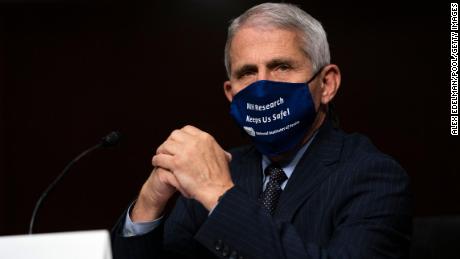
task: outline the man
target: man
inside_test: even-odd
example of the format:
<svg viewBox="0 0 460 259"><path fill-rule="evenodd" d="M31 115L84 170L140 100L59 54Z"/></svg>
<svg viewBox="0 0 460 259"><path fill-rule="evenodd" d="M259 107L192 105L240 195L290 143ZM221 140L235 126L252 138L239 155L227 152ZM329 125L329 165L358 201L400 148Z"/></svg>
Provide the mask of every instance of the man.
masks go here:
<svg viewBox="0 0 460 259"><path fill-rule="evenodd" d="M224 83L224 92L231 104L231 113L236 122L247 132L254 146L238 148L228 153L221 148L211 135L193 126L186 126L173 132L158 149L152 160L154 170L143 186L137 199L124 215L112 232L114 258L355 258L406 258L410 241L411 207L407 174L392 158L381 153L364 137L358 134L348 135L333 126L328 106L339 89L341 75L338 67L330 63L329 49L325 33L320 23L300 9L292 5L267 3L253 7L232 22L229 29L225 55L229 80ZM166 208L174 199L176 191L181 194L171 211Z"/></svg>

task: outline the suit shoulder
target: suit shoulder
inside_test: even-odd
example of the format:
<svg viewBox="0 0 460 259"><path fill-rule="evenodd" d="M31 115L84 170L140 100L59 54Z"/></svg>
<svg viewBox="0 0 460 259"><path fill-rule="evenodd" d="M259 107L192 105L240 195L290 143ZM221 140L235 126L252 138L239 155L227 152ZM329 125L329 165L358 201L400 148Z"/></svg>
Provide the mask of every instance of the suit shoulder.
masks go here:
<svg viewBox="0 0 460 259"><path fill-rule="evenodd" d="M393 171L397 171L405 173L405 171L399 163L391 156L380 151L372 142L369 138L359 133L355 133L349 134L344 133L344 142L342 156L343 162L350 164L354 164L355 167L385 167Z"/></svg>

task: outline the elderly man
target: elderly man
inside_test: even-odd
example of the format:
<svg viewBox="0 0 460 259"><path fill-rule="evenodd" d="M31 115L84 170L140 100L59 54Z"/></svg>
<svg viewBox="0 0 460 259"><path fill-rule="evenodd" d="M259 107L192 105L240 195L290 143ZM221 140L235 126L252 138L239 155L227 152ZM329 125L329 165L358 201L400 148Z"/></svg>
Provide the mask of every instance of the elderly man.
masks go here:
<svg viewBox="0 0 460 259"><path fill-rule="evenodd" d="M356 134L348 135L335 127L330 118L329 104L339 89L341 77L339 67L330 63L330 54L325 32L319 22L294 5L268 3L252 7L231 23L224 55L229 78L224 84L224 92L231 104L231 115L252 140L253 145L232 150L229 154L221 148L211 135L193 126L186 126L173 132L158 149L152 160L154 170L141 189L138 199L130 206L114 229L112 237L115 258L387 258L401 258L407 256L410 241L411 203L408 187L409 180L403 169L390 157L379 152L366 137ZM165 209L174 201L173 209ZM176 201L176 191L181 194Z"/></svg>

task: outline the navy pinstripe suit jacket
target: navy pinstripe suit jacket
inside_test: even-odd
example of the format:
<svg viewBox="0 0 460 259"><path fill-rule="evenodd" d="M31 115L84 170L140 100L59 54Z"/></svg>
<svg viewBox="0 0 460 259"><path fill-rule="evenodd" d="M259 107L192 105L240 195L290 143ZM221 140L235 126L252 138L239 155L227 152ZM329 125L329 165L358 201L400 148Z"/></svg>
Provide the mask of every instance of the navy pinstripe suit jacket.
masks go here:
<svg viewBox="0 0 460 259"><path fill-rule="evenodd" d="M225 194L210 216L205 208L197 202L179 197L172 211L158 228L142 236L128 237L121 236L124 219L123 216L112 232L112 242L114 258L293 258L407 258L409 249L411 229L411 197L409 191L409 178L399 164L390 157L378 151L367 138L357 134L348 135L326 122L320 129L316 137L297 165L280 198L278 207L273 217L269 216L257 201L262 189L261 155L252 147L240 148L232 151L231 173L235 186Z"/></svg>

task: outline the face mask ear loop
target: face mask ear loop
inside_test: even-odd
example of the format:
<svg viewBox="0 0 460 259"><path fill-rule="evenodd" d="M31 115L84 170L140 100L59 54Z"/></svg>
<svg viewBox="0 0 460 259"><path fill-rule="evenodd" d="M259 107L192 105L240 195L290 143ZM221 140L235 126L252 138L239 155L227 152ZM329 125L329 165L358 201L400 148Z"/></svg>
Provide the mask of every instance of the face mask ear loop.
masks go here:
<svg viewBox="0 0 460 259"><path fill-rule="evenodd" d="M315 73L311 79L306 82L306 84L308 84L316 78L322 71L324 67L321 68Z"/></svg>

